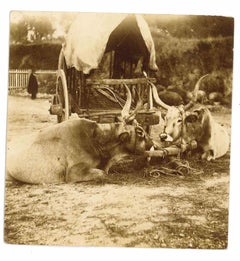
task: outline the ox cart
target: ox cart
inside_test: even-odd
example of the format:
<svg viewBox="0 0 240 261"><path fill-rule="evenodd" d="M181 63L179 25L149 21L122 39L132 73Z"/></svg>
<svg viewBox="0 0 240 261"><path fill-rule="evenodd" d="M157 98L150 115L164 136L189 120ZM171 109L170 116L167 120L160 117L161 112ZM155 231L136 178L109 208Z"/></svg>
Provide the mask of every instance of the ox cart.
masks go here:
<svg viewBox="0 0 240 261"><path fill-rule="evenodd" d="M142 71L144 70L149 73L157 70L154 45L148 26L144 19L139 15L111 14L97 14L89 13L80 15L71 26L67 35L66 41L63 45L59 56L57 76L56 93L53 97L52 104L50 110L51 114L56 114L58 122L66 120L70 117L72 113L76 113L81 117L92 119L100 123L114 122L119 115L122 107L126 99L126 92L125 85L128 86L132 94L133 103L132 106L136 105L138 96L147 104L145 111L141 111L138 115L138 120L142 123L149 125L158 123L158 119L151 110L150 99L150 89L147 83L147 79L143 76ZM154 77L148 80L155 82Z"/></svg>
<svg viewBox="0 0 240 261"><path fill-rule="evenodd" d="M130 89L132 97L131 109L134 110L139 99L144 105L143 109L139 110L136 117L137 121L150 133L151 126L159 123L159 117L153 108L153 102L151 85L148 83L155 83L156 79L151 77L158 68L156 64L155 51L154 43L149 29L147 23L141 15L113 14L104 14L88 13L79 15L70 27L65 41L59 54L56 87L56 92L53 96L50 109L50 113L56 115L59 123L68 119L75 112L79 117L94 120L100 123L109 123L117 121L126 100L127 95L125 85ZM178 154L181 149L175 147L168 152L171 154ZM164 156L163 152L148 154L152 156ZM146 72L145 77L143 72Z"/></svg>

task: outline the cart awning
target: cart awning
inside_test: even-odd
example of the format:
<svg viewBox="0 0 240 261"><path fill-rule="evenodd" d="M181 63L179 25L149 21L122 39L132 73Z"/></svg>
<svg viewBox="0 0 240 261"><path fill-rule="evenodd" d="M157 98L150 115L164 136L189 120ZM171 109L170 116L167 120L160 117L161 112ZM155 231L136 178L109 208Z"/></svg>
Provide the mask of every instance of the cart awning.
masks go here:
<svg viewBox="0 0 240 261"><path fill-rule="evenodd" d="M155 51L154 43L148 26L146 22L141 15L117 14L89 13L81 13L72 24L69 29L63 49L64 56L66 61L67 67L75 67L77 70L87 74L93 69L97 69L105 52L112 51L119 51L125 58L142 57L147 60L149 69L156 71L158 68L156 64Z"/></svg>

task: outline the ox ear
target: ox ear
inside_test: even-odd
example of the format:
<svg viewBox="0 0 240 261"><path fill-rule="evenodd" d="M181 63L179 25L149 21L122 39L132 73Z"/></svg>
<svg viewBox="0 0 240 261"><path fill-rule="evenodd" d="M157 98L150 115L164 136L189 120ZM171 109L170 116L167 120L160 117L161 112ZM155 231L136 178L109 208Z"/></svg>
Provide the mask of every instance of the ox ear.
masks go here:
<svg viewBox="0 0 240 261"><path fill-rule="evenodd" d="M188 115L186 115L185 120L186 123L192 123L197 122L199 118L197 113L192 113Z"/></svg>
<svg viewBox="0 0 240 261"><path fill-rule="evenodd" d="M167 113L166 111L162 111L161 114L162 119L165 120Z"/></svg>
<svg viewBox="0 0 240 261"><path fill-rule="evenodd" d="M198 109L195 109L194 112L195 113L198 115L199 120L202 120L204 115L206 112L206 108L202 107Z"/></svg>
<svg viewBox="0 0 240 261"><path fill-rule="evenodd" d="M124 142L128 142L130 139L130 133L126 131L124 132L122 132L118 137L119 141L123 143Z"/></svg>
<svg viewBox="0 0 240 261"><path fill-rule="evenodd" d="M205 109L203 108L198 108L200 109L196 109L192 112L187 115L186 114L185 121L185 122L192 123L199 121L201 121L205 112Z"/></svg>

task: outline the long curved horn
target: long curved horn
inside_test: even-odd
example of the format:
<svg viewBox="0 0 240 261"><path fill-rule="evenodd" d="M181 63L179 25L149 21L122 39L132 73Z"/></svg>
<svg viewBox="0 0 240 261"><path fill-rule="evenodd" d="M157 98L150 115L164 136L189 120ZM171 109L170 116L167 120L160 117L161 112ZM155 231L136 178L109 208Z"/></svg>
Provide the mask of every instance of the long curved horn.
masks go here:
<svg viewBox="0 0 240 261"><path fill-rule="evenodd" d="M156 103L157 104L163 108L167 110L172 106L170 106L168 105L163 102L158 95L157 89L155 85L148 79L148 76L146 72L144 71L143 70L143 74L145 78L146 78L148 83L149 83L151 87L152 93L153 98Z"/></svg>
<svg viewBox="0 0 240 261"><path fill-rule="evenodd" d="M148 79L148 83L151 85L153 97L155 102L156 102L156 104L167 110L172 106L168 105L162 101L158 95L157 89L155 85L150 81Z"/></svg>
<svg viewBox="0 0 240 261"><path fill-rule="evenodd" d="M197 100L197 96L200 86L201 81L207 76L210 74L206 74L202 76L197 82L194 88L193 93L193 101L196 102Z"/></svg>
<svg viewBox="0 0 240 261"><path fill-rule="evenodd" d="M138 90L136 90L136 93L137 103L135 108L134 111L136 113L140 110L143 105L143 101L141 95L140 95ZM134 88L136 89L135 86Z"/></svg>
<svg viewBox="0 0 240 261"><path fill-rule="evenodd" d="M206 74L201 77L200 78L197 82L192 93L193 93L193 95L192 99L189 103L184 106L185 111L186 110L191 108L197 101L197 97L200 86L201 81L207 76L210 74Z"/></svg>
<svg viewBox="0 0 240 261"><path fill-rule="evenodd" d="M125 84L123 85L125 86L127 93L127 99L125 104L123 108L122 107L121 115L123 119L126 119L129 115L131 106L131 102L132 98L131 92L127 85Z"/></svg>
<svg viewBox="0 0 240 261"><path fill-rule="evenodd" d="M122 118L126 123L131 122L134 120L139 110L143 107L143 103L142 99L139 94L137 90L136 92L137 96L137 103L135 108L130 114L130 112L123 117L122 115ZM131 93L127 85L126 86L125 84L126 90L127 88L130 93L131 96Z"/></svg>
<svg viewBox="0 0 240 261"><path fill-rule="evenodd" d="M136 106L133 112L130 113L128 117L126 117L125 121L128 122L130 122L134 120L139 110L143 107L143 103L142 99L139 94L140 93L136 92L137 94L137 100L138 98Z"/></svg>

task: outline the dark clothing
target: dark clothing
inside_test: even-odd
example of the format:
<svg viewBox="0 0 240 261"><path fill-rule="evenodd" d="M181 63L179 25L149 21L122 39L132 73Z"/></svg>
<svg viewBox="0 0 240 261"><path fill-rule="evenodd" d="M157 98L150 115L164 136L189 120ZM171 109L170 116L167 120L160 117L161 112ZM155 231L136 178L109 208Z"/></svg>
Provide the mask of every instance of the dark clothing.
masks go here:
<svg viewBox="0 0 240 261"><path fill-rule="evenodd" d="M36 77L33 73L31 73L29 79L28 85L28 89L27 89L29 94L32 94L31 98L34 99L36 98L36 95L38 91L38 85Z"/></svg>

